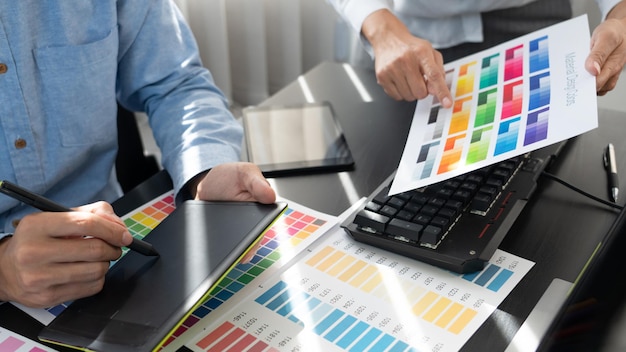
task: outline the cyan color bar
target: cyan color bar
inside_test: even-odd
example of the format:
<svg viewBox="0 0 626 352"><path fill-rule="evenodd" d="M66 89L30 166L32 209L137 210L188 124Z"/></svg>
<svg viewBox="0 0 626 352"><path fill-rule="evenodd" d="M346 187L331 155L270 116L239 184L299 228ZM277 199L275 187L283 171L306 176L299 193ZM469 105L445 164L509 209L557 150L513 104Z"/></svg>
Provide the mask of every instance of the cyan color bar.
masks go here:
<svg viewBox="0 0 626 352"><path fill-rule="evenodd" d="M313 330L316 334L320 335L344 315L345 314L341 311L337 309L336 309L327 316L327 317L313 328Z"/></svg>
<svg viewBox="0 0 626 352"><path fill-rule="evenodd" d="M338 346L345 349L361 335L369 326L369 325L361 321L356 324L353 328L340 339L336 344Z"/></svg>
<svg viewBox="0 0 626 352"><path fill-rule="evenodd" d="M391 352L401 352L406 350L409 346L405 342L401 341L397 341L395 345L388 351Z"/></svg>
<svg viewBox="0 0 626 352"><path fill-rule="evenodd" d="M500 268L499 266L492 264L491 264L485 269L484 269L480 276L473 282L481 286L483 286L497 273Z"/></svg>
<svg viewBox="0 0 626 352"><path fill-rule="evenodd" d="M314 325L317 325L333 308L331 305L325 304L320 304L318 308L313 311L312 312L310 316Z"/></svg>
<svg viewBox="0 0 626 352"><path fill-rule="evenodd" d="M331 342L333 342L352 325L358 320L355 317L348 315L343 319L332 329L324 336L325 339Z"/></svg>
<svg viewBox="0 0 626 352"><path fill-rule="evenodd" d="M286 302L288 301L290 297L290 293L288 289L279 294L279 295L266 305L267 308L271 310L276 310Z"/></svg>
<svg viewBox="0 0 626 352"><path fill-rule="evenodd" d="M462 278L468 281L473 281L481 272L479 271L475 271L477 272L468 273L463 275Z"/></svg>
<svg viewBox="0 0 626 352"><path fill-rule="evenodd" d="M373 351L383 351L395 341L395 338L390 335L386 334L380 338L372 347L370 350Z"/></svg>
<svg viewBox="0 0 626 352"><path fill-rule="evenodd" d="M497 292L504 284L513 274L513 272L507 269L503 269L496 277L487 287L490 290Z"/></svg>
<svg viewBox="0 0 626 352"><path fill-rule="evenodd" d="M381 330L374 328L372 328L349 350L351 351L358 352L363 351L370 345L374 342L373 341L383 332Z"/></svg>
<svg viewBox="0 0 626 352"><path fill-rule="evenodd" d="M286 316L288 315L292 312L294 308L306 300L309 296L310 295L304 292L298 292L294 294L293 294L290 301L288 302L276 312L282 316Z"/></svg>
<svg viewBox="0 0 626 352"><path fill-rule="evenodd" d="M288 285L283 281L279 281L279 282L265 292L255 300L257 303L262 304L262 305L266 303L273 297L281 291L285 289Z"/></svg>

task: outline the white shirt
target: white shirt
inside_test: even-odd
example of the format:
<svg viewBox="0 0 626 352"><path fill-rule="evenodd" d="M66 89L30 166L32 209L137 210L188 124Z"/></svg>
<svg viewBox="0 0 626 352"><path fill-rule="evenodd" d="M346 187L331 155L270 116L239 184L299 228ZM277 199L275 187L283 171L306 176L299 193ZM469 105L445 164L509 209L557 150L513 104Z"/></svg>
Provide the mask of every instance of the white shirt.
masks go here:
<svg viewBox="0 0 626 352"><path fill-rule="evenodd" d="M361 33L361 29L364 19L376 10L387 9L396 15L408 28L415 35L430 42L433 47L438 49L451 47L466 42L483 42L483 35L481 13L489 11L525 5L536 0L477 0L471 1L463 0L328 0L335 8L342 17L357 33ZM621 0L596 0L604 20L608 12ZM372 54L368 41L363 40L367 50Z"/></svg>

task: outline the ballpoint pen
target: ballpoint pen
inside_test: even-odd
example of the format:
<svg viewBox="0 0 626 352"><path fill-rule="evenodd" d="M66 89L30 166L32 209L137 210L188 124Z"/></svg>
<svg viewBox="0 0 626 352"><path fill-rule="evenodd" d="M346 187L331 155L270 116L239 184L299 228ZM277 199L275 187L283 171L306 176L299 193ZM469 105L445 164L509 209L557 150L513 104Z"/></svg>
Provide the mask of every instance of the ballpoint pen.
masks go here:
<svg viewBox="0 0 626 352"><path fill-rule="evenodd" d="M0 192L33 207L43 211L54 212L71 212L73 210L27 190L19 186L7 181L0 181ZM148 256L159 256L159 254L151 244L134 237L131 244L127 246L129 249Z"/></svg>
<svg viewBox="0 0 626 352"><path fill-rule="evenodd" d="M607 171L608 178L609 184L609 189L611 197L613 202L617 202L618 198L619 190L619 184L615 154L615 150L613 144L609 143L605 150L604 157L604 165Z"/></svg>

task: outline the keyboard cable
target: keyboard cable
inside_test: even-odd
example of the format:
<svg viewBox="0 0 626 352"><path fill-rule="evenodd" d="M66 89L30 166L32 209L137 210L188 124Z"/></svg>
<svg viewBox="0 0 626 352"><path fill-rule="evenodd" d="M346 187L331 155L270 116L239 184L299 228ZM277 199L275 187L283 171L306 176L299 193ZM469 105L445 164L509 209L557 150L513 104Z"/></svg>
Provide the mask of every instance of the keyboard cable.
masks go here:
<svg viewBox="0 0 626 352"><path fill-rule="evenodd" d="M585 191L580 189L573 185L554 175L550 173L544 171L540 174L563 185L591 199L601 203L619 210L622 210L624 207L620 205L593 195Z"/></svg>

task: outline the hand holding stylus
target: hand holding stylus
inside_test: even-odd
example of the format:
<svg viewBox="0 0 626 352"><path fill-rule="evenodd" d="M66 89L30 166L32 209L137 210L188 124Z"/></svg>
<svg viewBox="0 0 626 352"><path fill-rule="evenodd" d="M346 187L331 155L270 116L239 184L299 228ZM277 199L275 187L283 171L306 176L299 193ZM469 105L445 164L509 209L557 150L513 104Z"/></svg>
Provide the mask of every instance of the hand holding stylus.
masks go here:
<svg viewBox="0 0 626 352"><path fill-rule="evenodd" d="M39 308L52 306L60 303L95 294L102 289L106 273L112 260L118 259L122 252L121 247L129 245L132 241L132 236L108 203L99 202L75 208L71 212L37 212L22 218L12 237L0 240L0 300L18 302L27 306Z"/></svg>

